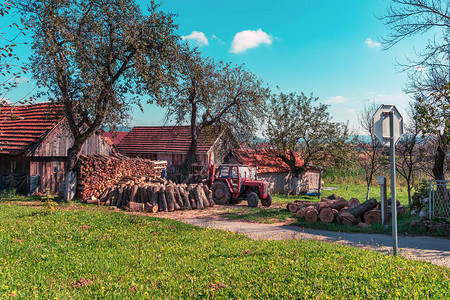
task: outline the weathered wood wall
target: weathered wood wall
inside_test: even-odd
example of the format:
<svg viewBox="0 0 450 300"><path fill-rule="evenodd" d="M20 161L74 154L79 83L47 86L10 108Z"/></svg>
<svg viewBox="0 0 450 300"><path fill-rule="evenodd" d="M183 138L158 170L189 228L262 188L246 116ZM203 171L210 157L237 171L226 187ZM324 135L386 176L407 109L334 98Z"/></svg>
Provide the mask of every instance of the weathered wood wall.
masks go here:
<svg viewBox="0 0 450 300"><path fill-rule="evenodd" d="M73 138L66 122L62 122L54 127L34 151L33 156L36 157L63 157L67 156L67 151L73 144ZM113 146L109 145L99 134L95 133L84 143L81 154L88 155L94 153L105 155L110 155L113 150Z"/></svg>
<svg viewBox="0 0 450 300"><path fill-rule="evenodd" d="M65 177L65 173L66 157L51 157L47 158L32 158L30 165L30 175L40 175L40 185L37 191L41 193L46 193L46 189L49 188L51 194L58 194L61 185L64 181Z"/></svg>

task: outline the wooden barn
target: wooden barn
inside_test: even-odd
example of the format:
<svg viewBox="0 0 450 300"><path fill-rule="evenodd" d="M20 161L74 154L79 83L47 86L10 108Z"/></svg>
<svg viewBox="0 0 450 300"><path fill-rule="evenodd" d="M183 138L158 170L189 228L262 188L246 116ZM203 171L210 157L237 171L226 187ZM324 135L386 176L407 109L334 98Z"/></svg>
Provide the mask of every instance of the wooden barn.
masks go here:
<svg viewBox="0 0 450 300"><path fill-rule="evenodd" d="M269 149L260 149L256 150L252 149L233 149L225 159L225 163L233 163L244 164L257 169L258 178L269 182L269 188L272 193L285 193L292 188L289 186L290 178L290 169L286 163L282 161L282 159L276 156L275 152ZM307 171L300 185L300 191L304 193L318 190L321 180L322 168L319 167L309 166ZM304 164L303 160L297 152L296 155L296 160L299 166Z"/></svg>
<svg viewBox="0 0 450 300"><path fill-rule="evenodd" d="M120 153L130 157L137 157L155 160L164 160L168 162L167 174L177 181L180 174L181 168L189 148L191 139L190 132L190 126L137 126L132 129L120 142L116 147ZM231 131L227 128L221 128L217 126L211 126L203 130L199 137L196 160L192 167L192 173L198 172L207 167L210 159L212 163L220 164L231 149L238 147L238 144Z"/></svg>
<svg viewBox="0 0 450 300"><path fill-rule="evenodd" d="M62 106L55 105L50 103L40 103L31 105L15 106L4 106L0 108L0 190L14 188L18 193L25 194L36 191L45 193L47 187L52 194L57 194L65 178L65 169L68 148L74 143L65 119ZM113 151L113 146L102 138L99 133L95 133L92 137L87 140L82 149L82 154L89 154L96 153L108 155Z"/></svg>

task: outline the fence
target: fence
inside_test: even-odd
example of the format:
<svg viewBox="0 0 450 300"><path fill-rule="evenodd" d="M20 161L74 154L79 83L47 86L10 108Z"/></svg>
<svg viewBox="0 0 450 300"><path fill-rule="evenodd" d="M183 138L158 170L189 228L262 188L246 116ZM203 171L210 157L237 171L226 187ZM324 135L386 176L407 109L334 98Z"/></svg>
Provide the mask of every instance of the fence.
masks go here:
<svg viewBox="0 0 450 300"><path fill-rule="evenodd" d="M430 219L434 218L439 219L446 219L450 220L450 181L440 180L429 180L430 187L429 198L429 215Z"/></svg>

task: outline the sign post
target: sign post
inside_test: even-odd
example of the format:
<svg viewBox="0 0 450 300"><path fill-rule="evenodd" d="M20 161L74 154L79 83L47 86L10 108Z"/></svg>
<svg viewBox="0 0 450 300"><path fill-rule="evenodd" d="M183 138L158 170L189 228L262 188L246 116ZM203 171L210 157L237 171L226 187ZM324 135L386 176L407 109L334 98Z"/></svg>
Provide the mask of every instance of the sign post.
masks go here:
<svg viewBox="0 0 450 300"><path fill-rule="evenodd" d="M391 186L391 197L392 219L393 252L394 256L398 254L397 222L396 188L395 167L395 144L403 134L403 121L402 117L394 105L381 105L375 113L373 117L374 127L374 134L383 146L387 146L389 143L390 151Z"/></svg>
<svg viewBox="0 0 450 300"><path fill-rule="evenodd" d="M386 178L383 176L377 176L377 182L380 186L381 204L381 223L384 225L386 221L387 211L387 195Z"/></svg>

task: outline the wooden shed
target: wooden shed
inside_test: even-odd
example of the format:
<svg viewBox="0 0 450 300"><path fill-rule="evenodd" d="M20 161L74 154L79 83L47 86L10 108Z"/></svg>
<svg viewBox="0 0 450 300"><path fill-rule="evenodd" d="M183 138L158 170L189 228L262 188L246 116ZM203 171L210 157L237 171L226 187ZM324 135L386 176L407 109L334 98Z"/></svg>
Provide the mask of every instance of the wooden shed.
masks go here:
<svg viewBox="0 0 450 300"><path fill-rule="evenodd" d="M191 139L190 132L190 126L137 126L132 129L120 142L116 147L120 153L130 157L137 157L155 160L164 160L168 162L168 167L167 172L171 179L178 180L180 174L181 168L189 148ZM199 137L196 159L192 166L192 174L208 168L209 160L213 163L220 164L231 149L238 147L238 144L231 131L228 127L210 126L202 131Z"/></svg>
<svg viewBox="0 0 450 300"><path fill-rule="evenodd" d="M61 106L50 103L40 103L31 105L15 106L4 106L0 108L0 189L15 188L18 193L25 194L36 191L45 193L48 188L52 194L58 193L61 186L65 179L65 168L67 157L67 151L73 143L73 138L70 132ZM89 154L96 153L108 155L114 150L112 145L103 139L99 133L96 133L85 142L81 154Z"/></svg>
<svg viewBox="0 0 450 300"><path fill-rule="evenodd" d="M266 180L269 184L269 188L272 193L285 193L293 188L290 185L290 167L279 157L277 157L275 152L270 149L233 149L225 159L225 163L233 163L244 164L257 169L257 175L259 179ZM300 192L305 193L311 191L317 191L321 183L321 176L322 168L313 166L309 166L307 171L300 184ZM304 164L304 160L295 152L297 164L300 166Z"/></svg>

